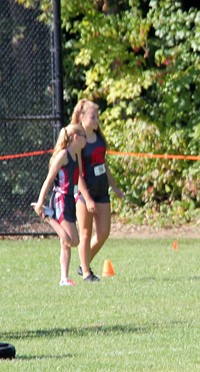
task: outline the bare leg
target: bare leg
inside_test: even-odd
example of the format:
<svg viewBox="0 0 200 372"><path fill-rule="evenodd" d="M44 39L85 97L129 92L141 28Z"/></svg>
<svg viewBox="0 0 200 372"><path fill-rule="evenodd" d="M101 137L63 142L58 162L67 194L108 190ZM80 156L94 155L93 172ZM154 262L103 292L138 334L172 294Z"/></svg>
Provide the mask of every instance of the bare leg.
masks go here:
<svg viewBox="0 0 200 372"><path fill-rule="evenodd" d="M51 225L58 235L60 239L60 244L61 248L60 253L60 261L61 277L61 281L68 277L69 273L69 268L71 256L71 246L77 246L79 241L77 229L75 223L70 223L65 220L63 220L60 225L56 220L52 218L48 218L47 222Z"/></svg>
<svg viewBox="0 0 200 372"><path fill-rule="evenodd" d="M61 226L70 238L71 241L69 246L66 241L67 240L60 239L61 248L60 257L61 276L61 280L68 278L69 274L69 268L71 256L71 247L73 246L77 246L79 242L79 239L77 229L75 223L70 223L65 220L61 221Z"/></svg>
<svg viewBox="0 0 200 372"><path fill-rule="evenodd" d="M101 248L108 237L110 233L111 215L110 207L110 203L96 203L97 214L96 212L94 215L95 231L95 235L92 237L91 242L91 249L90 262L91 262Z"/></svg>
<svg viewBox="0 0 200 372"><path fill-rule="evenodd" d="M83 278L86 278L90 273L89 265L90 263L90 242L92 233L93 215L94 214L89 213L87 209L85 204L80 200L78 200L76 206L76 212L78 223L80 235L80 241L78 249L83 273Z"/></svg>

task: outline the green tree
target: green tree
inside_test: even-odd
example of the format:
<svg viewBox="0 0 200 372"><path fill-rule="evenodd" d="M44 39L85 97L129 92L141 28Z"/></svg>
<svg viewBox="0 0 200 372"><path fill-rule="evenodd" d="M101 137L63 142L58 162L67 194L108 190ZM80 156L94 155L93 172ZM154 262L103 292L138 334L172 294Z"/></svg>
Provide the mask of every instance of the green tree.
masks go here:
<svg viewBox="0 0 200 372"><path fill-rule="evenodd" d="M111 1L69 0L62 3L63 51L63 61L65 74L64 95L69 117L72 110L71 103L82 97L86 97L99 103L103 129L111 149L136 152L200 154L200 140L199 104L200 82L199 74L200 64L199 53L200 49L199 28L200 12L190 1L154 0L149 1L129 0ZM126 215L132 215L133 210L140 214L143 205L142 219L149 214L151 220L157 211L165 212L171 207L173 218L189 220L191 208L199 207L200 195L199 162L144 159L128 157L110 157L109 162L117 180L125 190L127 203L120 204L113 198L114 211L122 211ZM43 14L48 15L47 1L40 1ZM27 5L34 1L19 0Z"/></svg>

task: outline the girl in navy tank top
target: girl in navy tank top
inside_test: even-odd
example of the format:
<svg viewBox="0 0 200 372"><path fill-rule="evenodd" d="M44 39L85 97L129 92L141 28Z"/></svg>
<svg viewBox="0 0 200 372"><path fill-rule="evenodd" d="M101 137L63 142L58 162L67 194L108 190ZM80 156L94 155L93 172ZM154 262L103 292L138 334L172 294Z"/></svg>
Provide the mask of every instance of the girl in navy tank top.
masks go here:
<svg viewBox="0 0 200 372"><path fill-rule="evenodd" d="M76 219L74 193L76 188L77 188L79 175L79 166L82 167L77 155L86 144L86 135L82 126L80 125L69 125L61 130L50 161L49 171L41 189L37 203L33 206L36 212L40 217L45 217L44 201L53 183L54 184L50 200L50 207L53 214L45 219L52 227L58 235L60 239L61 250L60 251L60 263L61 273L60 286L71 286L76 284L68 278L71 253L71 247L79 244L79 238L76 223Z"/></svg>
<svg viewBox="0 0 200 372"><path fill-rule="evenodd" d="M85 146L82 152L82 162L83 170L82 174L79 178L79 192L76 205L76 211L80 234L79 253L81 264L78 269L78 273L83 276L84 281L96 282L100 280L92 271L90 267L91 262L101 248L108 237L110 232L111 214L109 192L109 185L119 197L123 197L123 192L117 186L107 166L105 157L106 153L106 141L99 127L98 106L92 102L86 99L81 99L75 107L72 117L72 123L77 123L81 124L85 131L87 137ZM95 227L95 235L92 237L93 223Z"/></svg>

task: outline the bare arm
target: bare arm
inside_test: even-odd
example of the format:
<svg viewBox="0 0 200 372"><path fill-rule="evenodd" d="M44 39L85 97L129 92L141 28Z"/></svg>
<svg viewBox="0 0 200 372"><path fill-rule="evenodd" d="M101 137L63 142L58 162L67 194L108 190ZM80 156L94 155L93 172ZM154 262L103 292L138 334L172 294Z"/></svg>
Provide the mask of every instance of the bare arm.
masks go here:
<svg viewBox="0 0 200 372"><path fill-rule="evenodd" d="M46 196L48 193L52 185L57 174L62 166L66 164L66 150L63 150L59 152L55 158L50 168L46 178L42 186L39 196L38 200L34 208L37 214L42 217L43 215L43 210L42 206L44 203Z"/></svg>
<svg viewBox="0 0 200 372"><path fill-rule="evenodd" d="M124 196L124 192L123 194L122 190L120 190L116 184L114 179L110 172L109 168L108 167L106 163L106 166L107 174L109 186L112 187L112 188L115 193L119 198L123 198Z"/></svg>

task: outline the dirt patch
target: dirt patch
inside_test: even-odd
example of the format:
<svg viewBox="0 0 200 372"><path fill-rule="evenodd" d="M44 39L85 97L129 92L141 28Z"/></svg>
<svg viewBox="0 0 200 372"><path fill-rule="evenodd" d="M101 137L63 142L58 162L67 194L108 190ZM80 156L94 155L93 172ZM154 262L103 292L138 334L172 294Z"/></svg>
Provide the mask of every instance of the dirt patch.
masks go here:
<svg viewBox="0 0 200 372"><path fill-rule="evenodd" d="M167 238L167 237L176 239L181 237L184 238L195 238L200 239L200 219L193 223L179 226L175 226L170 228L164 228L154 227L142 225L126 224L120 221L112 221L111 225L111 229L110 238L136 238L140 239L161 238ZM26 229L23 229L20 233L20 229L16 227L11 234L0 235L0 240L7 239L26 239L36 237L40 234L40 237L44 237L48 233L52 234L54 232L47 223L35 223L27 227L27 231L30 231L26 235ZM52 238L52 235L48 236Z"/></svg>
<svg viewBox="0 0 200 372"><path fill-rule="evenodd" d="M180 238L180 237L185 238L200 238L200 220L195 223L171 228L161 228L157 227L143 226L123 224L119 222L112 223L111 228L111 232L110 237L117 238L121 237L132 238L161 238L165 237Z"/></svg>

